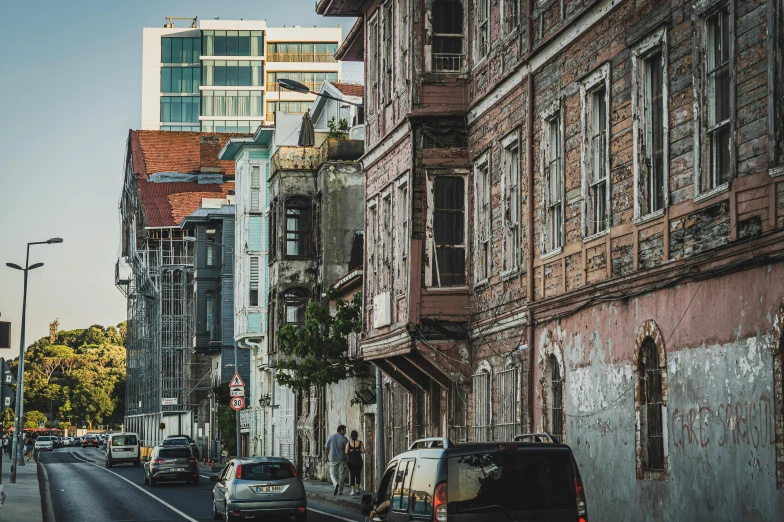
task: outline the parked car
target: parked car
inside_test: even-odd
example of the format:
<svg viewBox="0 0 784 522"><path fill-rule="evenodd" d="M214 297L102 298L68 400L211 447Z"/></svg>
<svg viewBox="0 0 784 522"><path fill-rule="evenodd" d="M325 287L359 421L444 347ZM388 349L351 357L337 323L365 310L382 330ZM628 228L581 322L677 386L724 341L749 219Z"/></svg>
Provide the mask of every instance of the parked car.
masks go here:
<svg viewBox="0 0 784 522"><path fill-rule="evenodd" d="M86 435L86 436L82 438L81 446L84 448L91 446L97 448L99 447L99 442L96 436L94 435Z"/></svg>
<svg viewBox="0 0 784 522"><path fill-rule="evenodd" d="M515 437L515 441L454 444L447 438L430 438L415 441L408 450L394 457L388 465L380 483L375 500L370 494L362 498L363 514L368 515L372 506L380 512L387 511L378 519L396 522L408 521L424 518L440 522L508 522L512 520L546 520L552 522L587 521L587 507L581 477L570 446L556 443L549 434L528 434Z"/></svg>
<svg viewBox="0 0 784 522"><path fill-rule="evenodd" d="M216 483L213 492L213 518L231 521L246 518L273 516L295 516L297 522L305 522L307 518L307 502L303 483L293 464L285 458L277 457L236 458L226 465L219 476L213 476L209 479Z"/></svg>
<svg viewBox="0 0 784 522"><path fill-rule="evenodd" d="M82 442L82 437L78 437L78 436L73 438L73 445L76 446L81 446Z"/></svg>
<svg viewBox="0 0 784 522"><path fill-rule="evenodd" d="M35 450L44 450L53 451L55 448L55 441L56 437L50 436L39 436L35 441L34 446Z"/></svg>
<svg viewBox="0 0 784 522"><path fill-rule="evenodd" d="M194 457L198 460L200 457L199 449L195 442L187 435L170 435L165 437L162 443L163 446L172 445L186 445L190 446ZM180 439L185 439L185 443Z"/></svg>
<svg viewBox="0 0 784 522"><path fill-rule="evenodd" d="M135 466L140 466L140 444L136 433L118 433L109 435L106 447L105 460L106 467L111 467L116 464L121 463L131 463Z"/></svg>
<svg viewBox="0 0 784 522"><path fill-rule="evenodd" d="M195 485L199 485L199 473L198 462L188 446L178 446L170 447L156 446L151 452L150 456L143 457L144 467L144 483L152 487L163 481L183 481Z"/></svg>

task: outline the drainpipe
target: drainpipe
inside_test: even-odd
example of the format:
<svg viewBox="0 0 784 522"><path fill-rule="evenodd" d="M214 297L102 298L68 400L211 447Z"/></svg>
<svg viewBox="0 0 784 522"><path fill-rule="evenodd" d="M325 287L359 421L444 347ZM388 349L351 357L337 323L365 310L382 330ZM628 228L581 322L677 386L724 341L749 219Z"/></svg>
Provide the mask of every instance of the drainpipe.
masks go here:
<svg viewBox="0 0 784 522"><path fill-rule="evenodd" d="M528 299L529 305L527 323L528 363L528 431L534 433L534 365L535 335L534 328L535 322L533 312L530 305L534 300L534 262L535 258L534 253L534 175L533 146L534 122L534 95L533 74L530 68L527 80L527 137L526 142L528 199L527 197L528 224L527 244L528 250L528 264L527 277ZM534 0L527 0L527 25L528 57L531 53L533 44L533 18Z"/></svg>

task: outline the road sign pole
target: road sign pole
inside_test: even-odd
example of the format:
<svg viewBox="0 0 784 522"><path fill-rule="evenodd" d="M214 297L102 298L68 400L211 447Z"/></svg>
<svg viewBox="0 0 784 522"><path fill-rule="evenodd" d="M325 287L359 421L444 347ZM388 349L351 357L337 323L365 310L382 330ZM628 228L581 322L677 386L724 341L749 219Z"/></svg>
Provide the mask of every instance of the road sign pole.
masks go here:
<svg viewBox="0 0 784 522"><path fill-rule="evenodd" d="M5 385L5 362L4 358L0 358L0 445L2 445L4 428L3 421L5 409L3 393L3 389ZM0 484L2 484L2 468L3 458L2 454L5 450L5 446L0 446Z"/></svg>
<svg viewBox="0 0 784 522"><path fill-rule="evenodd" d="M236 454L238 458L242 457L241 445L240 422L240 415L239 410L235 410L235 436ZM239 375L238 356L238 343L236 340L234 343L234 363L235 375Z"/></svg>

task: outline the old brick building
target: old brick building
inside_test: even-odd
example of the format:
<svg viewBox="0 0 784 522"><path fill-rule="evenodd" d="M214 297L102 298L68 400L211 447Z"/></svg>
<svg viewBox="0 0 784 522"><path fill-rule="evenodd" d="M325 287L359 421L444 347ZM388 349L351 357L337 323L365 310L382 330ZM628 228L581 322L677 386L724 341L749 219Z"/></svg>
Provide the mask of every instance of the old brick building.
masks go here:
<svg viewBox="0 0 784 522"><path fill-rule="evenodd" d="M360 344L364 356L387 374L387 458L419 436L447 434L457 440L503 440L520 431L550 431L573 447L582 471L592 515L601 520L706 518L771 520L784 510L784 404L781 331L784 318L784 165L781 2L758 0L646 1L642 0L392 0L321 0L316 10L322 14L360 17L338 53L341 59L365 60L367 92L365 174L366 201L365 330Z"/></svg>

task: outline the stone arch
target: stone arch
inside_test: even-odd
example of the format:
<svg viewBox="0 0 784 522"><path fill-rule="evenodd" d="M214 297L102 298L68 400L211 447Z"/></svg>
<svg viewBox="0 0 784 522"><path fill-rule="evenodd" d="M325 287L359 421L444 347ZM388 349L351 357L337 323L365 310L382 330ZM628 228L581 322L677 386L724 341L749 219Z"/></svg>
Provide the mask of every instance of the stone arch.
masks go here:
<svg viewBox="0 0 784 522"><path fill-rule="evenodd" d="M669 471L669 461L667 413L668 395L667 359L665 339L657 323L653 319L649 319L637 328L633 362L636 381L634 385L635 391L634 401L635 413L636 469L637 479L662 480L667 480ZM643 387L645 375L641 375L641 366L644 351L651 348L655 349L661 381L661 426L663 433L663 469L658 471L652 471L646 468L644 460L645 449L643 443L642 423L644 422L642 409Z"/></svg>
<svg viewBox="0 0 784 522"><path fill-rule="evenodd" d="M565 405L566 391L566 368L561 344L548 335L539 352L541 406L542 431L547 431L559 438L562 443L566 443L566 409ZM560 433L553 432L553 428L558 428L557 424L553 418L553 401L559 397L553 393L552 384L552 373L553 359L558 366L560 377Z"/></svg>

